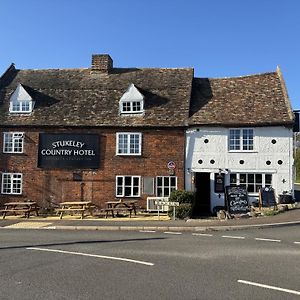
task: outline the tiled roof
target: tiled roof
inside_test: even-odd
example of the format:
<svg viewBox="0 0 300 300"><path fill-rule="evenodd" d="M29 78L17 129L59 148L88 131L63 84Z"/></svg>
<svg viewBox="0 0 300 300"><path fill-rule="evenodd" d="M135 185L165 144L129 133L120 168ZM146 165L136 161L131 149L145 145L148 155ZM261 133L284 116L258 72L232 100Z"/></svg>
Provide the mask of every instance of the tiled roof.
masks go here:
<svg viewBox="0 0 300 300"><path fill-rule="evenodd" d="M193 74L193 68L183 68L167 69L162 68L122 69L113 68L110 73L102 73L94 72L90 69L61 69L39 70L17 70L13 66L0 78L0 124L6 126L89 126L160 126L165 127L186 126L188 118ZM127 116L119 115L119 100L132 82L144 96L144 115ZM22 115L9 114L9 98L20 82L36 102L32 115Z"/></svg>
<svg viewBox="0 0 300 300"><path fill-rule="evenodd" d="M207 78L194 78L189 125L226 126L263 126L280 125L293 126L293 115L283 79L280 71L278 68L276 72L241 77L213 79Z"/></svg>

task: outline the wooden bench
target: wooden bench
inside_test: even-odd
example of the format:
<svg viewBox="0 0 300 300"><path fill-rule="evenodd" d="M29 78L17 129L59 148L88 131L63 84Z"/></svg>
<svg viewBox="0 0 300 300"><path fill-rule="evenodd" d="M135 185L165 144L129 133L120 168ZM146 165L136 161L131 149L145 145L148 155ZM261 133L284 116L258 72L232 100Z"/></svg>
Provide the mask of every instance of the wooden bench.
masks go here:
<svg viewBox="0 0 300 300"><path fill-rule="evenodd" d="M24 213L25 217L28 218L30 217L30 213L32 212L36 212L37 217L38 215L38 211L39 207L37 206L36 202L12 202L8 203L5 203L5 209L1 209L0 212L2 212L3 216L3 219L5 219L6 215L10 212L14 214L15 215L17 215L17 213Z"/></svg>
<svg viewBox="0 0 300 300"><path fill-rule="evenodd" d="M85 218L84 217L84 212L86 211L93 215L92 209L93 210L95 206L89 201L79 201L77 202L65 202L61 203L60 202L61 208L56 209L56 212L60 214L60 218L61 220L64 213L80 212L81 214L81 219Z"/></svg>
<svg viewBox="0 0 300 300"><path fill-rule="evenodd" d="M115 217L114 212L118 212L117 213L121 211L124 212L129 212L130 219L132 214L133 208L123 207L116 207L114 208L105 208L101 210L105 212L106 212L105 218L107 218L110 211L111 213L113 218Z"/></svg>

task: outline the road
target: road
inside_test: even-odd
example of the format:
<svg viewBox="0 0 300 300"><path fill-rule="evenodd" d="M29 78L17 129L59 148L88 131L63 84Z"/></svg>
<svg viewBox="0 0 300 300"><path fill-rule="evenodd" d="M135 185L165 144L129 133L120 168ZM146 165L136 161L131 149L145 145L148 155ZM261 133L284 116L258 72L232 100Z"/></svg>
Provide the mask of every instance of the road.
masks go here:
<svg viewBox="0 0 300 300"><path fill-rule="evenodd" d="M277 228L199 233L184 232L180 234L172 232L90 231L25 230L0 229L0 299L154 299L300 299L300 226L290 226Z"/></svg>

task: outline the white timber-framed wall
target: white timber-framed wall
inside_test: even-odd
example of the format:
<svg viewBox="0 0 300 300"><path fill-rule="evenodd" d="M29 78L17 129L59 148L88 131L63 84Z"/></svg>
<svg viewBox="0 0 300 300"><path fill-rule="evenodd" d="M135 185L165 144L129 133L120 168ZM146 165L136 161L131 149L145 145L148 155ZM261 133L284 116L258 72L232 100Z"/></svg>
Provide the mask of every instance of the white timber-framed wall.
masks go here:
<svg viewBox="0 0 300 300"><path fill-rule="evenodd" d="M281 126L259 127L222 127L197 126L189 128L186 132L186 157L185 180L185 188L189 191L196 191L195 179L196 173L209 173L210 183L210 210L213 211L214 206L225 206L225 200L224 193L215 193L215 174L219 173L223 173L225 177L225 186L230 185L230 174L271 174L272 183L278 202L278 195L293 191L293 133L292 128ZM253 144L254 146L252 151L229 151L229 133L230 129L245 129L253 128ZM248 193L250 202L257 200L259 196L257 192Z"/></svg>

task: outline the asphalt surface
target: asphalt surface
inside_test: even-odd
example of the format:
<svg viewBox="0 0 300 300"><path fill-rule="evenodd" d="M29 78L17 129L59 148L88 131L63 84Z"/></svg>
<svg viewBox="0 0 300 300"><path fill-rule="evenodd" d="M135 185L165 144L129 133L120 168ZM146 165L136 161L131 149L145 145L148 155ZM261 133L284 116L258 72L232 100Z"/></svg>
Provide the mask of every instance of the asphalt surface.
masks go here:
<svg viewBox="0 0 300 300"><path fill-rule="evenodd" d="M64 230L19 230L5 229L0 231L0 286L1 292L0 299L32 300L37 299L186 299L247 299L251 300L272 299L299 299L300 295L299 271L300 267L300 237L298 225L290 225L286 227L240 230L229 232L212 231L208 233L184 232L172 232L108 231L104 232L91 230L84 231Z"/></svg>
<svg viewBox="0 0 300 300"><path fill-rule="evenodd" d="M0 220L0 228L25 229L54 229L77 230L121 230L125 231L132 230L151 230L164 231L168 230L175 231L191 231L196 232L203 231L226 230L233 230L249 228L256 228L280 226L295 224L300 224L300 208L298 204L297 208L289 210L273 216L268 216L244 218L240 218L225 220L219 220L215 218L210 218L183 220L148 220L146 221L141 218L127 218L123 220L122 218L112 219L90 218L86 218L82 220L77 217L59 219L58 217L38 217L32 216L28 219L21 217L8 216L5 220Z"/></svg>

